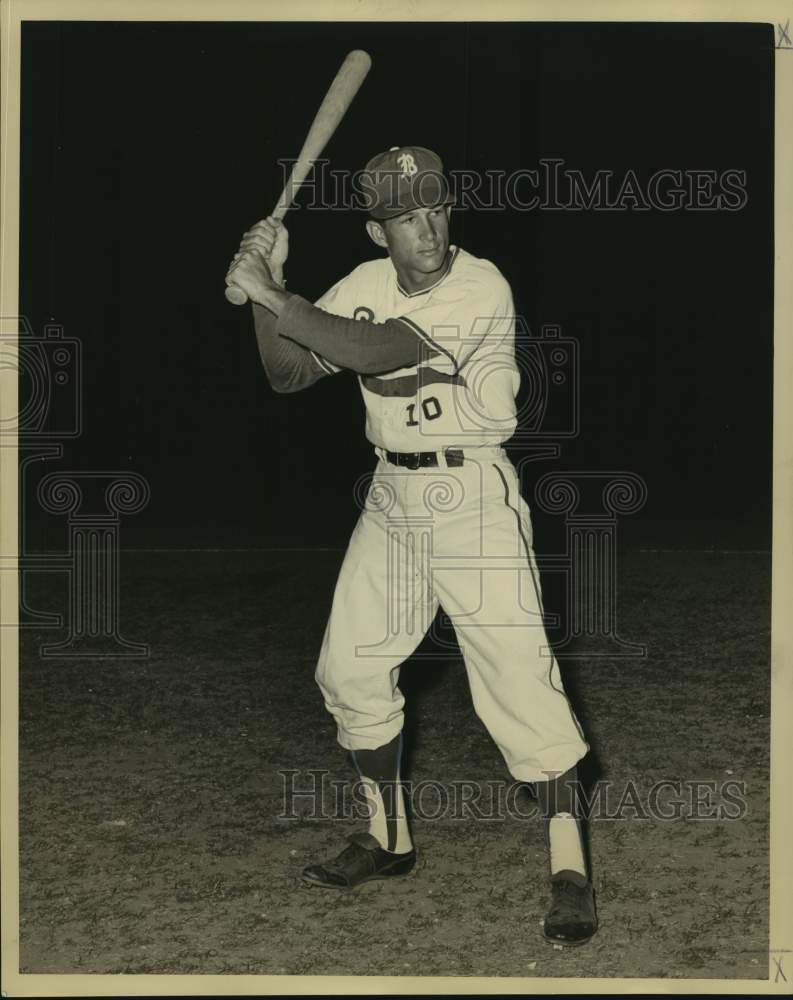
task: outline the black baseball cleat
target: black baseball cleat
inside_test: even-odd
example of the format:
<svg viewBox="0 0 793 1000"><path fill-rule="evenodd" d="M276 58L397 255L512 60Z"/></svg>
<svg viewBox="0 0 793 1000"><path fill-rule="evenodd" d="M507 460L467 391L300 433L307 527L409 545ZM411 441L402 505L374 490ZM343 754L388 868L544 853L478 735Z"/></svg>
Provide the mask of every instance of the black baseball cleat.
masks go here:
<svg viewBox="0 0 793 1000"><path fill-rule="evenodd" d="M349 837L350 844L332 861L325 864L312 865L305 868L302 874L303 879L311 885L335 889L349 889L368 881L387 879L406 875L413 869L416 859L415 849L405 853L392 853L382 848L376 838L367 832L358 832Z"/></svg>
<svg viewBox="0 0 793 1000"><path fill-rule="evenodd" d="M565 946L573 946L585 944L595 934L597 927L593 887L586 877L574 871L564 870L553 875L551 879L552 902L543 923L543 935L548 942Z"/></svg>

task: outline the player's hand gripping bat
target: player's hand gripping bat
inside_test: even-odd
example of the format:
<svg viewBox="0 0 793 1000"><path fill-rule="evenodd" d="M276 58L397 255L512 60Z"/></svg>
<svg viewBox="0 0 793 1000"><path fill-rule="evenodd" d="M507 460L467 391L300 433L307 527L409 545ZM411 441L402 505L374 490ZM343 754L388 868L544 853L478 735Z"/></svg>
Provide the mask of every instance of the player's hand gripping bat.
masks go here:
<svg viewBox="0 0 793 1000"><path fill-rule="evenodd" d="M330 86L315 116L297 160L292 169L282 193L271 215L277 220L282 220L295 198L297 191L328 142L353 100L371 66L371 57L364 50L354 50L348 54ZM228 301L236 305L241 305L248 301L246 293L238 286L231 284L226 287L225 294Z"/></svg>

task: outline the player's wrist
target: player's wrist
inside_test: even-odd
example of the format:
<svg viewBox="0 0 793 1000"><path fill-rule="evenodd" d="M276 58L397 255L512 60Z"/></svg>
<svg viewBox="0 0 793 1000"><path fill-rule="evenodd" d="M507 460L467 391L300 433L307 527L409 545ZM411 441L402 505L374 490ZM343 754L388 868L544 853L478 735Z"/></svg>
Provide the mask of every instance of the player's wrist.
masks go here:
<svg viewBox="0 0 793 1000"><path fill-rule="evenodd" d="M260 305L266 308L278 317L291 296L284 288L272 284L261 289L254 300Z"/></svg>

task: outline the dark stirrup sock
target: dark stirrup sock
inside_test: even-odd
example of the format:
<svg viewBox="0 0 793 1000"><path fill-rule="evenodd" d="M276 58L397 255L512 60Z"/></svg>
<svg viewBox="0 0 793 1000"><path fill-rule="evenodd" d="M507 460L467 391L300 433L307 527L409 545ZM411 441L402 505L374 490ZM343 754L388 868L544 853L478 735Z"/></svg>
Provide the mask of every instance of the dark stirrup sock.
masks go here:
<svg viewBox="0 0 793 1000"><path fill-rule="evenodd" d="M546 781L536 781L535 786L537 796L543 816L548 819L557 813L568 813L578 817L576 801L577 766L573 765L569 770L558 776Z"/></svg>
<svg viewBox="0 0 793 1000"><path fill-rule="evenodd" d="M400 779L400 764L402 753L402 734L400 733L387 744L373 750L359 750L351 751L354 764L372 801L373 815L370 822L370 832L375 835L387 851L401 853L413 849L408 829Z"/></svg>
<svg viewBox="0 0 793 1000"><path fill-rule="evenodd" d="M557 777L536 783L537 796L546 824L550 866L552 875L562 871L574 871L586 879L587 871L577 800L577 770L576 765Z"/></svg>

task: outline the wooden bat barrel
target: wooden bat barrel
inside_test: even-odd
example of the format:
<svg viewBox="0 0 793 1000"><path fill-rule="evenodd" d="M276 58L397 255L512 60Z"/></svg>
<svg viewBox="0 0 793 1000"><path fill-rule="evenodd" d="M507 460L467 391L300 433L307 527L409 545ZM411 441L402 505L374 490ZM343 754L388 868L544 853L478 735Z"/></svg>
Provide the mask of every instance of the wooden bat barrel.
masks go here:
<svg viewBox="0 0 793 1000"><path fill-rule="evenodd" d="M273 218L282 220L293 202L300 186L319 157L344 116L371 66L371 57L364 50L353 50L346 57L330 86L314 118L296 162L293 166L284 188L272 213ZM226 286L225 295L228 301L236 305L241 305L248 301L246 293L233 283Z"/></svg>

